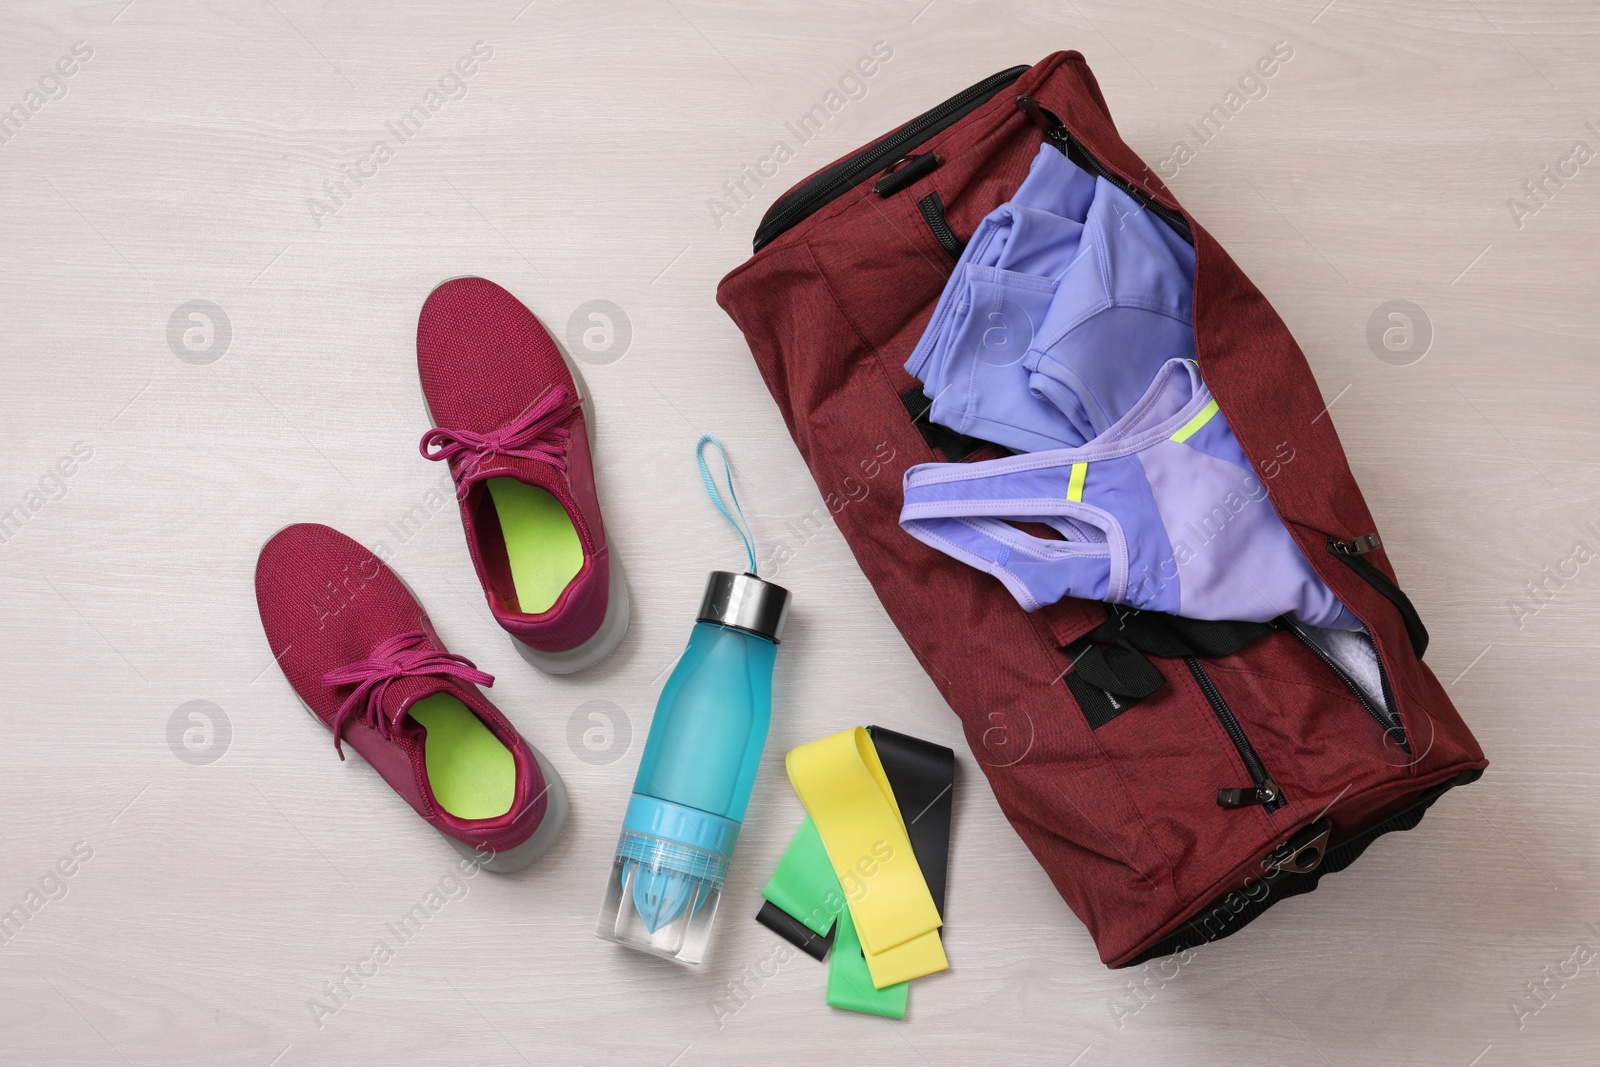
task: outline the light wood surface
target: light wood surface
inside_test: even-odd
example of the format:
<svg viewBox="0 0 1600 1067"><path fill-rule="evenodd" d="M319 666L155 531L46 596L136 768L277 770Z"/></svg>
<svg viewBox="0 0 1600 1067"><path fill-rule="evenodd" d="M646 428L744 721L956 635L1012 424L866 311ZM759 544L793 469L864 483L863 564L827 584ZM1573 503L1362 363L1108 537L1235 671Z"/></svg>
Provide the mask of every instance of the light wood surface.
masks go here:
<svg viewBox="0 0 1600 1067"><path fill-rule="evenodd" d="M1518 223L1508 203L1582 141L1600 153L1600 12L1575 0L757 3L701 0L440 3L289 0L9 2L0 13L0 106L41 104L0 148L0 390L5 406L0 508L41 504L0 548L6 698L0 704L0 909L43 887L53 895L0 951L0 1062L20 1064L975 1064L1592 1064L1600 1044L1600 958L1573 963L1580 945L1600 953L1598 560L1564 563L1578 542L1600 553L1597 158ZM1306 350L1398 571L1435 635L1428 657L1494 763L1482 783L1445 797L1424 822L1177 971L1110 972L999 812L950 714L871 594L822 503L713 287L745 257L760 212L793 181L991 72L1066 47L1086 53L1127 139L1153 165L1280 40L1294 56L1170 182L1270 297ZM575 813L562 843L525 875L476 878L320 1027L307 1006L450 869L455 855L360 763L339 763L272 663L255 614L250 574L264 537L300 519L328 522L372 546L385 541L450 644L499 678L491 695L566 777ZM544 678L522 662L482 607L453 508L430 514L403 544L391 527L424 513L442 472L415 454L424 421L414 366L415 314L433 284L472 272L508 285L563 338L581 305L599 299L622 309L632 337L619 359L577 347L597 401L601 496L634 593L634 625L617 655L575 678ZM693 972L599 943L590 930L653 701L687 634L705 571L737 562L737 545L705 500L689 451L699 431L727 442L764 557L784 542L796 611L778 663L776 719L710 961ZM763 883L801 813L780 762L790 746L868 720L938 740L961 752L944 974L916 983L904 1024L825 1008L823 970L750 921ZM1424 309L1433 341L1421 361L1397 367L1368 348L1368 317L1397 298ZM391 158L368 163L374 142L481 42L493 53ZM784 132L881 40L893 55L808 143ZM709 205L782 138L795 155L738 210ZM197 299L222 308L232 336L176 333L168 320ZM332 212L307 205L356 163L372 173ZM1534 610L1512 610L1546 569L1568 572ZM47 77L81 40L93 55L59 83ZM596 707L619 724L607 752L603 730L582 740Z"/></svg>

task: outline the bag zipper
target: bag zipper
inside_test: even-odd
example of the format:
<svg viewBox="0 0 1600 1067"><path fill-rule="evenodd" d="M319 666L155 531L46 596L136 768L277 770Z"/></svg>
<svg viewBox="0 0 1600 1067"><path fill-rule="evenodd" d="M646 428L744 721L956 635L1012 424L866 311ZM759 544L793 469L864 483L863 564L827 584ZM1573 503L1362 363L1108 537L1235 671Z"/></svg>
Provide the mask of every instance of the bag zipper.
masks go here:
<svg viewBox="0 0 1600 1067"><path fill-rule="evenodd" d="M885 139L833 165L809 179L776 201L765 214L754 235L753 252L758 252L777 237L876 172L906 160L910 151L976 109L1015 81L1030 68L1022 64L991 76L917 117ZM1081 169L1118 187L1143 207L1163 219L1186 243L1194 244L1192 232L1182 214L1156 202L1133 183L1111 172L1082 145L1058 117L1025 93L1017 97L1016 106L1045 133L1048 140ZM889 192L898 191L899 183L893 182Z"/></svg>
<svg viewBox="0 0 1600 1067"><path fill-rule="evenodd" d="M1282 881L1266 880L1270 892L1258 901L1241 908L1227 907L1228 902L1239 891L1233 890L1211 899L1196 915L1216 915L1221 908L1221 930L1213 933L1190 920L1123 966L1131 967L1205 943L1213 943L1238 931L1278 901L1314 889L1322 876L1344 870L1377 838L1391 832L1406 831L1418 825L1427 809L1441 796L1452 788L1473 783L1481 777L1482 770L1469 769L1421 794L1399 810L1384 818L1366 825L1341 840L1328 844L1315 870L1303 874L1296 872Z"/></svg>
<svg viewBox="0 0 1600 1067"><path fill-rule="evenodd" d="M1363 557L1382 545L1376 532L1346 539L1328 536L1326 542L1328 551L1347 565L1359 576L1393 604L1400 613L1416 657L1421 660L1429 643L1429 634L1410 599L1384 572Z"/></svg>
<svg viewBox="0 0 1600 1067"><path fill-rule="evenodd" d="M959 259L966 245L952 230L945 217L943 200L935 189L918 201L917 207L935 240L954 261Z"/></svg>
<svg viewBox="0 0 1600 1067"><path fill-rule="evenodd" d="M1280 625L1289 630L1325 665L1343 681L1364 709L1384 731L1386 736L1392 736L1404 751L1411 752L1406 732L1397 712L1388 675L1379 656L1377 663L1385 709L1381 709L1375 706L1365 692L1346 670L1302 630L1288 615L1280 617Z"/></svg>
<svg viewBox="0 0 1600 1067"><path fill-rule="evenodd" d="M1233 714L1197 657L1185 656L1184 660L1195 680L1236 749L1253 782L1251 787L1218 789L1217 800L1219 806L1232 808L1260 804L1266 812L1271 813L1286 805L1281 789L1270 775L1237 719Z"/></svg>
<svg viewBox="0 0 1600 1067"><path fill-rule="evenodd" d="M764 216L755 233L752 249L756 252L817 210L829 203L985 103L1001 90L1017 81L1030 67L1024 64L997 73L972 86L912 120L881 141L842 160L802 183L774 203Z"/></svg>
<svg viewBox="0 0 1600 1067"><path fill-rule="evenodd" d="M1108 170L1072 134L1059 117L1041 105L1031 96L1024 94L1017 97L1015 103L1018 109L1043 131L1047 139L1071 161L1081 169L1114 185L1165 222L1187 243L1194 245L1193 233L1183 215L1158 203L1135 185Z"/></svg>

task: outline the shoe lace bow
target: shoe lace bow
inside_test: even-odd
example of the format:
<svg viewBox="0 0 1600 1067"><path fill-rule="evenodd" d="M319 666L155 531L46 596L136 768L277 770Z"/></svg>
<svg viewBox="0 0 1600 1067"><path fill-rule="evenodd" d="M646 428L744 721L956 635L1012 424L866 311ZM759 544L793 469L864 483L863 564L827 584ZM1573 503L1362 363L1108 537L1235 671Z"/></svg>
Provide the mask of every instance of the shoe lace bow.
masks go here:
<svg viewBox="0 0 1600 1067"><path fill-rule="evenodd" d="M495 680L464 657L429 647L426 635L419 629L392 637L379 644L368 657L326 673L321 681L328 686L355 685L336 713L332 725L336 750L342 761L342 734L350 719L359 712L362 720L386 740L394 740L401 716L390 717L383 712L383 700L390 686L403 678L428 676L449 677L489 687Z"/></svg>
<svg viewBox="0 0 1600 1067"><path fill-rule="evenodd" d="M566 448L571 432L564 424L581 403L571 398L563 385L549 390L508 424L486 433L437 426L426 432L419 443L419 450L426 459L437 461L468 457L479 463L496 454L547 463L563 473L566 469Z"/></svg>

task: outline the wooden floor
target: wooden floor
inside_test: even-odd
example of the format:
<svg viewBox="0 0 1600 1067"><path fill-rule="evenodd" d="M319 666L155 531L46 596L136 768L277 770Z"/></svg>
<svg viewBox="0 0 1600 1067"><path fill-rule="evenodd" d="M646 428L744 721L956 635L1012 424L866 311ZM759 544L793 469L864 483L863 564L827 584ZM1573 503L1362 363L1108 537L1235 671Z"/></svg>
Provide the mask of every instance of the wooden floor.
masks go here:
<svg viewBox="0 0 1600 1067"><path fill-rule="evenodd" d="M32 914L0 944L0 1062L19 1064L955 1064L1414 1065L1594 1064L1600 1042L1600 361L1600 8L1573 0L902 2L279 0L9 0L0 13L0 107L22 106L0 149L0 386L5 406L0 509L22 508L0 547L6 697L0 704L0 906ZM1385 839L1354 867L1181 968L1111 972L1001 815L946 708L859 575L734 327L713 303L715 281L746 258L757 218L788 184L987 74L1066 47L1088 56L1124 134L1266 292L1304 346L1398 570L1434 634L1428 658L1494 763L1481 783L1441 800L1418 832ZM391 555L452 646L498 677L492 696L565 777L574 799L570 829L544 863L520 876L445 883L438 913L360 986L346 978L398 916L439 889L455 855L358 761L340 763L273 663L256 618L250 575L263 538L301 519L326 522ZM617 655L576 678L545 678L523 663L485 611L437 467L423 462L413 334L420 301L439 280L471 272L511 287L581 359L597 400L601 496L634 593L634 625ZM775 722L710 962L692 972L601 944L590 932L653 701L687 634L706 570L738 564L738 546L705 500L689 447L701 431L727 442L761 549L796 599L779 662ZM962 752L946 942L953 969L916 984L904 1024L825 1008L822 966L783 954L750 914L801 810L781 771L788 747L869 720L942 741ZM804 144L786 126L843 84L843 106ZM1235 91L1245 100L1203 144L1188 128ZM759 186L745 175L782 140L793 156ZM1291 53L1270 80L1241 81L1274 48ZM844 81L873 48L889 53L869 79Z"/></svg>

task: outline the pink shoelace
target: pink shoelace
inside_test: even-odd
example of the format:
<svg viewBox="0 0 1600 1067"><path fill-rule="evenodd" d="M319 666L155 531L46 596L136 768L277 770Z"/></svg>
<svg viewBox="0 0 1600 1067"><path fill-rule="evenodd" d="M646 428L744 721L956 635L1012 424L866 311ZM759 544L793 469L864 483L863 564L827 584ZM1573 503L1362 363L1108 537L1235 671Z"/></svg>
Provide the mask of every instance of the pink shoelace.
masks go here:
<svg viewBox="0 0 1600 1067"><path fill-rule="evenodd" d="M425 432L419 444L419 450L425 458L435 461L469 457L475 464L497 454L544 462L563 472L566 468L565 451L571 431L562 425L579 406L580 401L569 398L565 386L557 386L547 391L520 415L507 425L487 433L437 427Z"/></svg>
<svg viewBox="0 0 1600 1067"><path fill-rule="evenodd" d="M360 708L365 722L387 740L394 740L398 719L392 720L383 713L383 699L390 685L406 677L429 676L448 676L484 686L492 686L494 679L463 657L426 646L427 637L420 629L392 637L379 644L367 658L327 672L321 681L328 686L353 685L357 686L338 709L332 725L336 750L343 761L342 732L349 718Z"/></svg>

